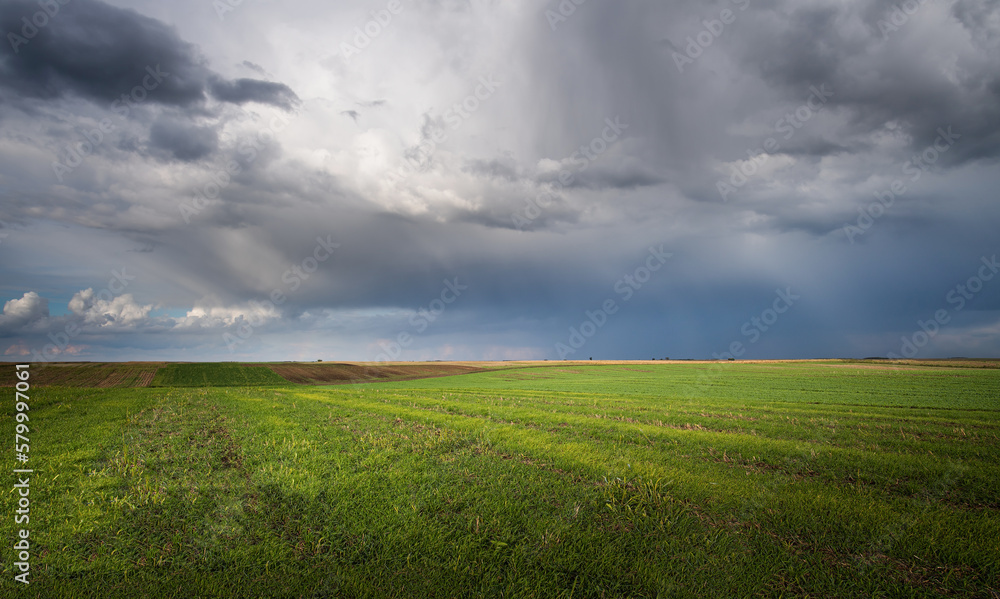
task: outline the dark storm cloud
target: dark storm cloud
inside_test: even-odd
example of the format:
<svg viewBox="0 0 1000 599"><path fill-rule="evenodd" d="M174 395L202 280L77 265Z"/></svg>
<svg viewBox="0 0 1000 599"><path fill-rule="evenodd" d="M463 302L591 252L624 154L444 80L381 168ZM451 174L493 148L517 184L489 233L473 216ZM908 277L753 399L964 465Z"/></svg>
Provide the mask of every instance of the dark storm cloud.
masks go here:
<svg viewBox="0 0 1000 599"><path fill-rule="evenodd" d="M269 104L289 110L299 103L299 99L289 87L283 84L243 78L233 81L227 81L219 79L213 80L211 84L212 94L221 101L239 104L254 102Z"/></svg>
<svg viewBox="0 0 1000 599"><path fill-rule="evenodd" d="M287 351L308 344L309 359L331 357L325 346L345 359L374 359L378 340L413 331L408 318L440 295L445 281L458 277L469 289L419 339L403 359L490 356L489 344L515 346L552 359L554 347L610 297L623 307L574 358L707 357L745 339L740 327L772 305L776 288L802 297L745 357L814 357L882 355L943 303L946 294L996 252L997 125L996 3L921 4L920 13L885 39L878 26L897 1L799 3L780 0L724 0L718 3L588 0L554 32L542 12L511 3L477 2L480 13L465 21L462 1L414 3L407 15L348 64L319 55L341 15L371 12L359 2L327 3L297 16L273 3L249 3L221 29L189 13L196 0L161 5L156 14L173 15L181 35L156 20L89 0L73 0L28 44L0 55L0 101L20 106L0 135L0 218L20 224L0 246L0 286L10 305L0 319L0 352L45 346L51 322L92 322L78 340L97 359L147 350L150 358L217 359L228 354L220 335L246 321L247 309L281 291L284 301L241 349L247 359L297 359ZM96 112L135 85L156 65L171 74L149 98L156 108L140 122L115 122L120 129L63 186L52 183L51 157L94 125ZM952 331L986 339L981 348L999 348L1000 278L971 302ZM438 116L469 92L469 83L495 71L503 86L455 128ZM771 135L782 145L727 202L715 186ZM738 15L682 74L672 59L724 7ZM185 39L196 40L212 58L254 77L308 82L310 100L303 107L283 84L220 77ZM963 136L917 180L905 175L904 165L949 126ZM615 285L644 265L651 244L675 256L626 303ZM851 244L842 233L897 178L908 188ZM83 293L124 265L138 278L127 286L132 298L99 302ZM777 124L824 84L835 93L821 110L792 130ZM592 159L574 162L572 156L618 118L629 126ZM294 275L328 234L340 246L306 276ZM5 32L13 28L38 5L20 1L0 6ZM422 167L387 186L386 178L408 155ZM213 199L185 220L177 209L197 193ZM443 130L449 138L429 154L419 146ZM274 115L293 121L260 139ZM230 104L268 103L239 111L210 104L213 99ZM462 354L445 354L444 346L465 344ZM573 177L557 187L562 170Z"/></svg>
<svg viewBox="0 0 1000 599"><path fill-rule="evenodd" d="M793 94L813 85L826 84L836 92L829 102L831 111L841 110L850 117L851 129L858 133L875 131L896 122L912 137L911 150L919 150L934 142L939 128L950 126L964 138L941 162L955 166L964 162L996 157L1000 144L1000 62L953 49L968 38L977 39L985 53L1000 51L996 21L1000 8L994 3L963 1L952 6L953 23L942 22L931 36L922 35L917 22L921 11L935 10L931 3L921 5L914 17L905 14L892 2L872 2L849 6L812 6L789 2L756 18L752 27L734 28L729 54L747 71L759 73L764 82ZM941 51L953 54L953 59L944 60ZM829 152L837 152L841 147L830 143Z"/></svg>
<svg viewBox="0 0 1000 599"><path fill-rule="evenodd" d="M158 65L169 75L161 85L153 102L185 106L205 100L205 80L209 72L199 61L193 46L182 41L173 30L157 21L134 12L91 0L77 0L65 6L43 28L36 28L33 38L12 38L9 33L0 62L3 86L21 96L48 99L77 95L96 101L110 103L142 82L146 68ZM0 5L0 26L5 32L27 33L21 18L30 18L41 9L37 3L24 0L14 0Z"/></svg>
<svg viewBox="0 0 1000 599"><path fill-rule="evenodd" d="M25 20L40 12L39 4L25 0L13 0L0 4L0 28L8 34L0 55L0 83L7 98L57 99L69 96L79 96L95 102L111 104L147 81L147 90L155 82L155 93L148 94L148 101L157 104L189 108L201 106L210 95L223 102L241 104L252 100L288 109L298 98L283 84L247 79L227 81L210 71L194 45L183 41L175 30L157 20L95 0L76 0L64 6L41 27L26 27Z"/></svg>
<svg viewBox="0 0 1000 599"><path fill-rule="evenodd" d="M198 160L212 153L218 149L218 133L213 127L190 125L175 119L160 119L150 129L150 142L154 147L167 151L177 160L188 162Z"/></svg>

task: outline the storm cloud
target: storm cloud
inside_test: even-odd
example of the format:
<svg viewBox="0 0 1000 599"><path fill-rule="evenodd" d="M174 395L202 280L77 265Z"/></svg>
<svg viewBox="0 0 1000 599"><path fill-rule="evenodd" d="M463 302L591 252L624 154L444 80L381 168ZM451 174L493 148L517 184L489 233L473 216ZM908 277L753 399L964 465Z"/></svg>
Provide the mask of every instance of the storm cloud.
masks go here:
<svg viewBox="0 0 1000 599"><path fill-rule="evenodd" d="M897 353L942 309L950 321L916 350L919 358L1000 353L1000 279L996 275L1000 135L1000 7L984 0L942 2L731 0L712 2L407 2L389 22L377 22L368 3L241 4L220 15L208 3L75 0L51 4L15 0L0 5L0 217L6 237L0 238L0 350L34 359L324 359L709 358L740 348L740 358L859 357ZM785 312L769 312L778 297L794 297Z"/></svg>
<svg viewBox="0 0 1000 599"><path fill-rule="evenodd" d="M182 40L175 29L158 20L144 16L134 10L121 8L95 0L40 3L23 0L11 0L0 5L0 27L8 34L0 59L0 82L7 101L34 99L51 100L75 95L102 104L129 105L125 98L138 86L156 81L156 93L148 96L149 103L197 110L211 97L219 101L237 104L253 101L289 108L299 99L285 84L249 79L225 80L211 70L195 45Z"/></svg>

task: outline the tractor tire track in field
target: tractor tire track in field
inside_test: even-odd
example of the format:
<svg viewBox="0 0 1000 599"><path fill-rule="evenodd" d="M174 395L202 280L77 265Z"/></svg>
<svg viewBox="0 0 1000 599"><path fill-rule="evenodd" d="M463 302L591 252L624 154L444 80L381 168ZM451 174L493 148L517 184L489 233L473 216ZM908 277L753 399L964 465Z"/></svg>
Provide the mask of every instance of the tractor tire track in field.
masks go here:
<svg viewBox="0 0 1000 599"><path fill-rule="evenodd" d="M187 393L182 398L176 393L165 394L151 407L134 414L128 419L120 442L109 446L105 460L107 467L100 472L118 484L110 502L119 508L111 536L119 540L116 546L103 545L92 549L94 559L105 559L132 568L149 568L180 564L204 563L213 559L210 547L226 547L241 537L244 514L255 501L241 449L228 418L201 393Z"/></svg>
<svg viewBox="0 0 1000 599"><path fill-rule="evenodd" d="M879 561L883 572L902 583L932 590L946 588L948 579L965 578L972 586L985 589L990 582L968 565L944 561L924 561L891 554L891 547L858 543L832 548L822 540L827 532L807 529L791 534L775 514L783 510L775 500L782 489L812 478L807 487L825 486L827 495L825 500L832 510L836 505L843 522L853 522L871 508L896 511L895 502L907 501L914 505L925 505L927 513L956 508L964 510L995 509L995 504L967 503L950 495L960 488L961 470L952 472L952 462L942 462L951 483L934 497L900 488L897 480L886 497L883 480L852 481L839 477L830 464L795 466L752 462L736 453L733 457L707 443L721 444L723 436L706 431L685 431L686 442L705 445L707 453L703 456L687 454L667 456L651 447L647 435L627 439L609 428L597 436L574 432L572 427L547 427L545 423L508 420L492 414L466 413L453 405L444 407L438 399L421 402L405 395L363 399L353 397L348 405L373 417L402 426L427 426L464 432L490 431L471 448L475 455L513 461L556 474L578 484L602 486L616 502L609 502L610 508L647 512L671 506L694 516L703 523L739 536L755 535L758 543L763 535L779 545L821 556L828 566L846 573ZM743 474L755 478L751 496L723 499L693 496L685 485L661 486L657 481L699 476L706 473L723 488L732 484ZM601 480L593 466L607 463L594 448L612 446L629 453L633 476ZM921 528L903 518L891 525L896 535L919 536ZM795 443L769 438L789 454L809 462L809 450L803 450ZM856 461L863 456L857 450L827 447ZM854 518L846 508L855 502L858 518ZM560 414L559 418L578 419L585 416Z"/></svg>
<svg viewBox="0 0 1000 599"><path fill-rule="evenodd" d="M813 478L849 492L863 489L890 497L918 499L926 487L951 468L954 457L909 451L910 441L900 441L904 446L897 449L884 448L876 455L857 447L836 443L827 427L812 422L809 430L796 422L795 426L767 431L710 427L695 423L671 424L656 420L638 420L630 417L565 410L557 413L536 410L527 415L522 408L505 412L503 408L487 407L458 399L415 398L407 395L388 395L377 399L387 408L407 404L426 413L465 418L473 426L506 426L554 435L555 443L611 444L636 450L652 447L662 457L685 463L715 464L731 470L771 476L779 474L792 482ZM938 501L965 510L996 509L997 505L992 485L981 474L977 477L968 477ZM775 435L776 430L796 436ZM682 415L679 420L689 419L689 415Z"/></svg>

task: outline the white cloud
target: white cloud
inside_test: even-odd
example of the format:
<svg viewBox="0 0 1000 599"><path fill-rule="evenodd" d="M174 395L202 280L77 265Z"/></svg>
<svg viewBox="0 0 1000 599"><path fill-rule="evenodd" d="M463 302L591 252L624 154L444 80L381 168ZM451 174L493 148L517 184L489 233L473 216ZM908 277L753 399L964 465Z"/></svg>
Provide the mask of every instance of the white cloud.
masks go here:
<svg viewBox="0 0 1000 599"><path fill-rule="evenodd" d="M68 305L72 313L83 320L83 324L114 328L129 328L148 323L152 305L139 305L131 294L125 294L106 299L89 288L75 293Z"/></svg>
<svg viewBox="0 0 1000 599"><path fill-rule="evenodd" d="M26 292L21 299L13 299L6 302L4 306L2 315L0 315L0 328L14 328L21 327L35 323L49 316L48 300L39 296L36 292Z"/></svg>
<svg viewBox="0 0 1000 599"><path fill-rule="evenodd" d="M217 304L215 299L209 299L189 310L185 316L174 321L177 328L184 329L204 329L228 327L241 324L245 322L253 326L259 326L265 323L280 319L283 315L271 302L261 303L253 301L237 305L227 306Z"/></svg>

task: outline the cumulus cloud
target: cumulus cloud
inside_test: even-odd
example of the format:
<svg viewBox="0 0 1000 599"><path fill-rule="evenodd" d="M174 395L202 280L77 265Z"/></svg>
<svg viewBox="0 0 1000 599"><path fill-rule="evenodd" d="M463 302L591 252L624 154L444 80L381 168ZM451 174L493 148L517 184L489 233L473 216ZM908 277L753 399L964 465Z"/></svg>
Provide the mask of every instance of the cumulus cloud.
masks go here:
<svg viewBox="0 0 1000 599"><path fill-rule="evenodd" d="M83 324L112 328L129 328L146 322L153 307L152 305L139 305L131 294L125 294L106 299L95 293L93 289L89 288L76 293L69 302L68 306L71 312L82 320Z"/></svg>
<svg viewBox="0 0 1000 599"><path fill-rule="evenodd" d="M35 291L25 293L20 299L13 299L6 302L0 317L0 330L6 329L11 330L27 326L49 317L48 300L39 296Z"/></svg>

